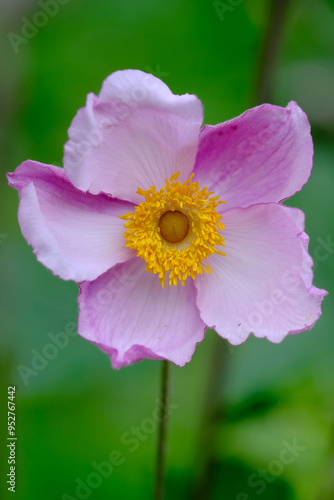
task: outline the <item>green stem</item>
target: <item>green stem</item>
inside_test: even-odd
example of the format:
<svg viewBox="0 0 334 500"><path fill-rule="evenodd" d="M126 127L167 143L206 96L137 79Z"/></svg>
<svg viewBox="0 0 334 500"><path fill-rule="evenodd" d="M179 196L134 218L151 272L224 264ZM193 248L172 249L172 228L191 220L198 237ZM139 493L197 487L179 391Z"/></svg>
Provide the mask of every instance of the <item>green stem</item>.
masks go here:
<svg viewBox="0 0 334 500"><path fill-rule="evenodd" d="M220 426L224 416L224 389L225 375L228 368L229 358L228 347L221 337L216 334L212 346L212 356L208 371L207 383L203 403L203 407L198 438L197 462L196 478L189 499L194 500L205 500L212 497L215 475L215 471L217 463L215 447Z"/></svg>
<svg viewBox="0 0 334 500"><path fill-rule="evenodd" d="M277 66L281 47L283 39L283 32L289 6L290 0L272 0L270 7L269 18L266 32L264 38L260 57L255 94L255 100L256 104L261 104L266 102L270 103L272 100Z"/></svg>
<svg viewBox="0 0 334 500"><path fill-rule="evenodd" d="M168 409L169 387L169 373L170 369L168 361L164 360L162 362L161 387L161 391L159 411L158 450L157 448L156 476L155 493L154 500L163 500L164 496L165 470L166 459L167 439Z"/></svg>

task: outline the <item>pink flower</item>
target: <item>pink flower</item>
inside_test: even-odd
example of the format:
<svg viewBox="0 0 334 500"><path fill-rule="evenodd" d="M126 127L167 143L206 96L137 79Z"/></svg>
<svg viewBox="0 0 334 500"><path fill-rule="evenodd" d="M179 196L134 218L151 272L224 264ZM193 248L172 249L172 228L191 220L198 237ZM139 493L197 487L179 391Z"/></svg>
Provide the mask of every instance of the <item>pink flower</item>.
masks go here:
<svg viewBox="0 0 334 500"><path fill-rule="evenodd" d="M23 236L33 248L38 260L62 279L80 282L78 331L80 335L96 344L109 355L115 368L131 364L144 358L167 359L181 366L190 360L197 344L202 341L207 327L211 327L236 346L246 340L250 333L277 343L286 336L311 328L321 314L321 301L327 292L313 287L312 260L307 251L308 237L304 231L304 215L302 211L284 206L281 202L291 196L307 182L312 166L313 147L307 117L294 101L285 108L264 104L222 124L201 128L203 116L201 101L194 95L173 95L165 84L153 76L134 70L115 72L105 80L99 95L89 94L85 108L79 110L69 129L69 139L65 146L64 169L27 160L8 176L10 185L19 190L20 198L18 217Z"/></svg>

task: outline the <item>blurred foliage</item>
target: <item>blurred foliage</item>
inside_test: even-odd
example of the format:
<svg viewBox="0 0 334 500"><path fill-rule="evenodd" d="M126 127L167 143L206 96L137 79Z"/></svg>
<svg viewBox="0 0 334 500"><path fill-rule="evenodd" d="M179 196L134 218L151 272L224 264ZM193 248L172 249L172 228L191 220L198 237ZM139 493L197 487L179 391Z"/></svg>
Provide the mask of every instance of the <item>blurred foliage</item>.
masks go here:
<svg viewBox="0 0 334 500"><path fill-rule="evenodd" d="M68 127L78 108L83 106L87 92L98 92L104 78L116 69L135 68L154 73L165 81L174 93L196 93L204 104L206 123L217 123L237 115L253 105L255 79L268 13L268 1L245 0L226 12L222 21L212 2L193 2L189 0L165 0L161 2L125 0L106 1L70 0L26 43L20 44L16 54L7 33L21 34L25 19L32 21L44 2L2 0L0 22L2 71L0 77L1 149L2 161L0 246L1 256L1 400L6 401L7 385L16 384L17 424L17 500L60 499L65 492L75 498L76 477L84 481L95 470L92 463L106 461L113 450L119 450L124 460L88 497L96 500L108 498L151 498L156 434L148 432L143 434L135 451L124 441L124 434L151 417L156 405L159 381L159 362L145 361L117 372L110 368L109 358L95 347L77 336L69 338L68 345L42 369L24 381L18 370L20 364L30 368L35 351L40 353L50 341L48 334L64 332L67 324L77 319L77 285L59 280L39 264L21 235L17 221L17 193L7 187L4 174L28 158L60 166ZM237 348L227 348L223 362L228 365L221 380L221 403L224 408L215 445L213 499L246 500L329 500L334 498L334 404L333 379L334 371L333 300L330 294L324 301L322 317L311 331L290 337L277 346L253 337ZM295 100L309 113L315 142L314 169L309 183L289 203L304 210L311 254L317 256L325 241L334 237L333 209L334 37L334 6L332 0L291 0L274 92L274 103L285 106L289 100ZM198 346L192 362L183 368L173 367L173 403L179 406L172 412L166 499L187 498L200 457L197 453L197 439L211 357L217 341L215 332L209 331L204 342ZM332 292L334 280L333 251L321 251L321 259L315 259L315 284ZM291 463L275 468L286 442L292 446L294 440L303 448ZM259 482L259 470L272 470L280 473ZM6 410L2 402L1 435L6 436ZM7 450L1 445L1 468L7 472ZM3 498L11 498L2 479Z"/></svg>

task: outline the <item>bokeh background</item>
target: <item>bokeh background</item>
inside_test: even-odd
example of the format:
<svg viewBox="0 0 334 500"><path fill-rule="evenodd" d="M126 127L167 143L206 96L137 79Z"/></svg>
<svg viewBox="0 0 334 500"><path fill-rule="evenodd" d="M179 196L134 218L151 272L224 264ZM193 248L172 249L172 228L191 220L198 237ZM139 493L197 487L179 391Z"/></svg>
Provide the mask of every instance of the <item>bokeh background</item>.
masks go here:
<svg viewBox="0 0 334 500"><path fill-rule="evenodd" d="M222 2L183 0L113 0L54 0L54 14L43 23L43 0L0 0L0 36L1 217L0 230L1 275L1 456L1 498L13 498L7 490L7 386L16 385L16 424L17 429L16 500L105 499L151 499L156 438L153 420L159 388L160 362L147 360L119 371L112 370L108 356L74 333L77 316L77 285L57 279L37 261L21 235L17 221L18 194L7 186L5 175L27 158L61 166L67 129L78 108L84 105L87 92L98 93L103 79L116 69L137 68L160 76L175 93L195 93L204 103L205 123L217 123L236 116L256 103L260 62L270 11L267 0L226 1ZM265 500L332 500L334 496L334 316L332 293L323 302L323 315L311 331L289 337L278 346L252 337L241 346L232 348L210 330L196 351L192 361L183 368L173 367L172 397L173 409L170 421L166 499ZM310 251L315 260L315 285L333 292L334 272L333 172L334 144L334 2L327 0L291 0L285 19L271 93L271 102L284 106L293 99L309 114L315 146L314 167L310 182L288 202L306 211L306 228L310 238ZM114 467L108 478L93 479L94 465L107 460L113 450L119 451L123 463ZM53 335L65 332L66 346L46 349ZM197 481L206 462L209 473L202 493ZM142 428L136 444L128 441L134 427ZM210 422L210 432L201 432L203 418ZM208 400L215 404L213 416L208 409ZM40 360L41 352L49 352L49 360ZM295 451L283 454L290 445Z"/></svg>

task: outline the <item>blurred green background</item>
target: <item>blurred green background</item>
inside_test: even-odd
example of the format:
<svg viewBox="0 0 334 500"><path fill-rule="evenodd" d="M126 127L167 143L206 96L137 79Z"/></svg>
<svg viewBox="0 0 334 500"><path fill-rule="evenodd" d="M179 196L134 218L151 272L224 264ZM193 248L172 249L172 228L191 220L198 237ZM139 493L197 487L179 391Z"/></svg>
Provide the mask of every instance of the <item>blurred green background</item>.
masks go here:
<svg viewBox="0 0 334 500"><path fill-rule="evenodd" d="M60 165L69 125L78 108L84 105L87 92L98 92L105 77L117 69L138 68L162 78L175 94L194 93L204 102L205 123L217 123L233 117L254 105L260 54L268 21L269 1L261 0L218 2L183 0L144 1L126 0L59 0L55 14L29 38L18 39L27 23L42 23L43 1L0 0L0 36L1 220L0 227L1 283L1 498L13 498L7 490L7 386L16 385L16 425L17 429L16 500L91 498L95 499L151 499L156 439L152 419L159 387L160 362L147 360L119 371L112 370L108 356L80 337L67 334L77 319L77 285L57 279L37 261L21 235L17 221L18 194L7 186L5 175L27 158ZM334 375L333 294L324 300L322 317L311 331L289 337L279 345L253 338L233 349L220 338L221 369L210 379L212 357L217 348L216 334L209 330L203 343L198 346L192 361L184 368L173 367L172 413L170 427L166 499L195 499L192 488L205 456L205 446L199 447L199 434L209 388L215 384L220 419L215 421L210 486L204 498L219 500L332 500L334 496ZM293 99L309 114L315 146L314 168L309 184L288 203L306 211L306 228L310 238L310 251L315 261L315 285L333 292L334 274L333 247L325 244L334 240L333 204L334 112L334 2L327 0L292 0L288 9L278 66L274 81L272 103L284 106ZM49 335L66 331L68 345L51 350L47 364L32 372L33 358L52 342ZM107 478L96 479L94 464L106 461L114 449L119 452L117 465ZM295 443L298 447L289 463L282 463L283 450ZM135 445L125 439L137 425L143 430ZM76 492L78 479L87 485Z"/></svg>

